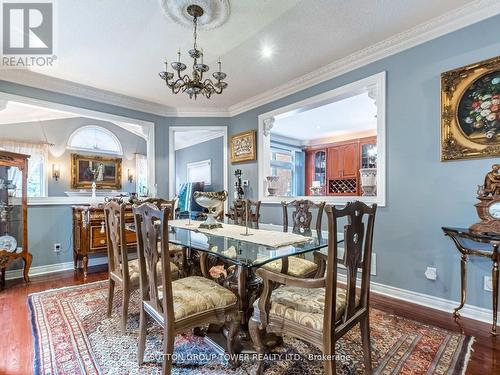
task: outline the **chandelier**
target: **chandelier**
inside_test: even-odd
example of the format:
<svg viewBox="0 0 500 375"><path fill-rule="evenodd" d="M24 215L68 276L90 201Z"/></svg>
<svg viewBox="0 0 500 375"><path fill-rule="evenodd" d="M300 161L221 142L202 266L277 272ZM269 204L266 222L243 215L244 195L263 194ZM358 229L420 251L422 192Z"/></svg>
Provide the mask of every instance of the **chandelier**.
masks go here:
<svg viewBox="0 0 500 375"><path fill-rule="evenodd" d="M165 81L167 86L172 90L172 93L177 94L180 92L186 92L191 99L194 95L195 100L199 94L203 95L207 98L210 98L212 94L221 94L228 85L224 80L227 75L221 71L221 62L220 57L218 63L218 70L212 74L215 82L208 78L204 79L204 73L209 72L209 66L203 63L203 50L198 49L197 42L197 24L198 18L204 14L204 10L199 5L189 5L186 12L193 17L194 33L193 31L194 40L193 49L188 51L189 56L193 59L193 65L192 78L187 74L181 74L187 68L186 64L181 62L181 51L178 52L178 61L174 61L170 65L175 72L168 72L169 64L165 61L166 70L159 73L160 78Z"/></svg>

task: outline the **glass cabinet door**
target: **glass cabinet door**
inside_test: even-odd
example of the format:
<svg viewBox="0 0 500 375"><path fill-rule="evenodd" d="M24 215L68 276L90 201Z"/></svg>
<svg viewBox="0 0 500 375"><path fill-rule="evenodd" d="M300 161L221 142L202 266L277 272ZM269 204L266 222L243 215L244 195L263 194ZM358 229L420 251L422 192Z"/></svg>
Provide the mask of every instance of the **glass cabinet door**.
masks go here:
<svg viewBox="0 0 500 375"><path fill-rule="evenodd" d="M361 168L376 168L377 166L377 148L376 144L365 143L367 144L362 144L361 149Z"/></svg>
<svg viewBox="0 0 500 375"><path fill-rule="evenodd" d="M15 253L22 251L23 243L23 231L24 225L22 194L22 182L23 184L22 172L18 167L12 166L0 166L0 249Z"/></svg>
<svg viewBox="0 0 500 375"><path fill-rule="evenodd" d="M326 152L324 151L317 151L314 155L314 165L313 184L319 182L321 189L325 189L324 188L326 184Z"/></svg>

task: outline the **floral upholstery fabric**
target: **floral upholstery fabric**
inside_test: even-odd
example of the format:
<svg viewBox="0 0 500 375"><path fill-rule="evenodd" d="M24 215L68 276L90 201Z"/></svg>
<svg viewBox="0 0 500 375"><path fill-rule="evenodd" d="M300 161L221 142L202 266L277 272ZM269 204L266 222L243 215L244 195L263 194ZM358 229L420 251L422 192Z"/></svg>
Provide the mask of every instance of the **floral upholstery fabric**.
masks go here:
<svg viewBox="0 0 500 375"><path fill-rule="evenodd" d="M170 243L169 244L169 252L171 253L181 251L185 249L184 246L176 244ZM158 252L160 255L161 251L161 243L159 240L157 244L158 248Z"/></svg>
<svg viewBox="0 0 500 375"><path fill-rule="evenodd" d="M324 310L325 302L325 288L304 288L288 286L283 286L273 291L271 297L270 315L276 315L300 324L312 329L322 331L323 327ZM346 289L337 288L336 309L336 321L340 320L345 310L346 304ZM254 309L258 312L258 299L254 304Z"/></svg>
<svg viewBox="0 0 500 375"><path fill-rule="evenodd" d="M288 270L287 274L291 276L298 277L304 277L316 271L318 267L317 264L311 261L301 258L294 256L288 257ZM263 265L263 268L270 271L280 273L282 267L282 263L281 258Z"/></svg>
<svg viewBox="0 0 500 375"><path fill-rule="evenodd" d="M128 261L129 265L129 275L131 283L134 286L139 285L140 274L139 269L139 259ZM179 279L179 268L172 262L170 262L170 268L172 280ZM161 264L159 261L156 266L157 275L161 275Z"/></svg>
<svg viewBox="0 0 500 375"><path fill-rule="evenodd" d="M214 309L227 307L233 305L237 302L237 298L234 293L211 280L203 277L195 276L191 276L185 278L179 279L172 282L173 300L173 307L176 320Z"/></svg>

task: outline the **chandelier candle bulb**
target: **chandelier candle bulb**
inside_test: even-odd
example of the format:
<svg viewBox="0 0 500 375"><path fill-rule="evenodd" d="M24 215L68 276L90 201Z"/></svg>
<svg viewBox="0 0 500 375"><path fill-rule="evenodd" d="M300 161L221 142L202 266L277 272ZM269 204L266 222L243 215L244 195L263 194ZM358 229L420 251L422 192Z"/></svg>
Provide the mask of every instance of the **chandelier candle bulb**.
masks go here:
<svg viewBox="0 0 500 375"><path fill-rule="evenodd" d="M168 88L170 88L173 94L186 93L192 98L196 99L198 95L203 95L208 99L214 94L221 94L229 86L224 80L227 75L221 71L221 62L219 57L218 68L220 69L212 74L216 82L209 78L204 78L204 74L208 72L210 68L204 62L204 53L203 49L198 49L197 44L197 25L198 19L205 13L199 5L193 4L187 7L187 13L193 17L193 48L188 51L188 55L193 59L192 69L193 67L192 75L186 74L181 77L181 72L187 69L187 65L181 62L181 50L178 51L178 61L171 63L174 73L170 73L167 71L159 73L160 78L165 81ZM177 71L177 78L174 79L175 71Z"/></svg>

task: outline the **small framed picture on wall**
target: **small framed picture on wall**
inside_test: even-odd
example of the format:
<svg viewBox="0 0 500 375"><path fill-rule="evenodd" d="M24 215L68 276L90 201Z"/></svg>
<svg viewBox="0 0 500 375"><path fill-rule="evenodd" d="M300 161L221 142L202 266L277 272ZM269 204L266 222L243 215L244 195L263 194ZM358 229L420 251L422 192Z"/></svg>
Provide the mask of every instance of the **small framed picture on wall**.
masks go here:
<svg viewBox="0 0 500 375"><path fill-rule="evenodd" d="M234 135L231 138L231 163L236 163L241 162L252 161L256 160L257 153L256 150L256 130L251 130L245 132Z"/></svg>

